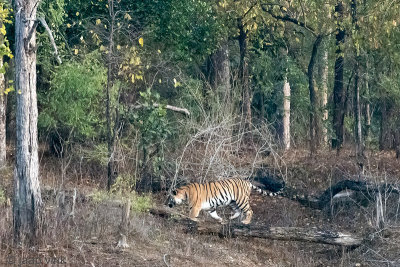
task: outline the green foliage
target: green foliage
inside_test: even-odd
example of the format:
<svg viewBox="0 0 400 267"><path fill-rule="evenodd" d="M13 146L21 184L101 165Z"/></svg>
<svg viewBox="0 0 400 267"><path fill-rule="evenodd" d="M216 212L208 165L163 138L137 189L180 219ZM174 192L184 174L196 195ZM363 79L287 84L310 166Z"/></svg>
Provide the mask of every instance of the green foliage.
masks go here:
<svg viewBox="0 0 400 267"><path fill-rule="evenodd" d="M141 136L140 143L143 153L143 164L147 164L148 159L149 161L150 150L153 150L152 154L156 155L153 162L153 169L157 170L164 160L163 153L166 140L172 134L168 122L166 115L167 115L167 111L164 105L160 103L161 101L159 93L152 92L149 87L146 91L140 92L142 108L140 109L138 113L133 113L132 116L134 125L138 128ZM159 106L155 106L156 103Z"/></svg>
<svg viewBox="0 0 400 267"><path fill-rule="evenodd" d="M91 138L100 137L104 130L104 109L102 100L104 87L106 80L106 70L101 63L99 54L96 52L89 54L80 62L72 61L66 62L57 69L52 78L49 92L47 92L39 98L42 111L40 112L38 125L41 130L46 132L57 132L66 135L65 138L69 136L77 140L81 140L85 138Z"/></svg>

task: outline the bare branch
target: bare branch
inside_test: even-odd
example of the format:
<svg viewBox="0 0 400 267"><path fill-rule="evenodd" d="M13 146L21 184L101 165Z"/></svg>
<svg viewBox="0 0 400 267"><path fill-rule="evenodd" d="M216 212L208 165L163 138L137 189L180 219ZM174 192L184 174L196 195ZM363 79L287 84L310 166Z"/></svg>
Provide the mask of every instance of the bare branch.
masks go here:
<svg viewBox="0 0 400 267"><path fill-rule="evenodd" d="M169 110L184 114L187 116L190 116L190 111L188 109L184 108L182 108L170 105L166 105L165 108ZM130 107L133 109L139 109L144 107L144 105L140 104L136 105ZM158 107L161 105L157 103L155 103L154 102L153 107Z"/></svg>
<svg viewBox="0 0 400 267"><path fill-rule="evenodd" d="M276 15L272 12L273 11L266 8L265 5L261 5L262 10L265 12L269 13L273 18L284 21L287 21L300 26L306 29L312 33L313 35L317 36L316 30L307 25L305 24L307 23L298 20L286 14L284 16L278 15Z"/></svg>
<svg viewBox="0 0 400 267"><path fill-rule="evenodd" d="M40 21L43 26L46 30L48 34L52 45L54 49L54 53L56 57L58 63L61 64L62 62L62 61L58 53L58 50L52 33L51 30L46 22L44 18L40 17L36 20Z"/></svg>

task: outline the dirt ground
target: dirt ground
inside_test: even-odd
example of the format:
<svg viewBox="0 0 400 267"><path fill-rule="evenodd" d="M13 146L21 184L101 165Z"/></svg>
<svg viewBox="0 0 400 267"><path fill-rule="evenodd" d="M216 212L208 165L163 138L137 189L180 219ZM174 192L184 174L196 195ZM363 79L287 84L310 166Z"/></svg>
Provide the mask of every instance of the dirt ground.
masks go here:
<svg viewBox="0 0 400 267"><path fill-rule="evenodd" d="M257 226L310 227L348 232L361 236L365 238L363 245L354 249L346 249L336 246L294 241L283 241L244 237L226 238L188 233L185 225L181 225L172 220L159 217L146 212L135 212L131 214L127 237L129 248L123 249L117 248L122 209L120 203L113 201L94 203L84 197L77 201L75 218L68 216L70 201L61 209L56 194L44 198L47 220L43 238L39 246L29 250L16 248L11 245L11 207L6 205L1 206L0 229L0 266L7 266L14 261L28 260L37 256L44 260L62 260L61 266L247 266L400 266L400 223L397 219L399 208L399 196L388 191L384 195L385 219L385 228L380 230L375 225L376 205L374 201L361 204L356 201L348 201L338 204L328 212L307 208L294 201L281 197L265 197L252 193L251 202L254 212L252 224ZM281 159L285 167L284 175L287 185L301 189L304 193L317 195L330 185L342 179L355 178L359 170L352 153L344 151L338 158L334 152L327 152L311 158L305 151L293 151ZM400 166L393 153L370 153L365 164L365 176L357 178L377 182L399 184L400 179L398 175ZM94 184L69 182L68 188L77 187L81 195L89 195ZM155 207L163 206L166 198L165 193L158 193L152 196ZM201 213L200 218L204 224L216 224L206 213ZM187 207L181 206L173 210L187 215ZM229 216L229 209L219 211L224 218ZM270 167L271 163L267 157L263 167Z"/></svg>

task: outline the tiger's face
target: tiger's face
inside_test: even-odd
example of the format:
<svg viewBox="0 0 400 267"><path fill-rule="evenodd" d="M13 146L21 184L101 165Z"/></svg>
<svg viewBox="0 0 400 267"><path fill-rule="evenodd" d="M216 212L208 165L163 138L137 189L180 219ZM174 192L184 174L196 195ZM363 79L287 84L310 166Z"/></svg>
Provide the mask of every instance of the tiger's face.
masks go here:
<svg viewBox="0 0 400 267"><path fill-rule="evenodd" d="M182 188L172 191L172 195L169 196L168 205L171 208L175 206L177 203L178 205L181 204L185 199L186 201L187 195L186 190L183 188Z"/></svg>

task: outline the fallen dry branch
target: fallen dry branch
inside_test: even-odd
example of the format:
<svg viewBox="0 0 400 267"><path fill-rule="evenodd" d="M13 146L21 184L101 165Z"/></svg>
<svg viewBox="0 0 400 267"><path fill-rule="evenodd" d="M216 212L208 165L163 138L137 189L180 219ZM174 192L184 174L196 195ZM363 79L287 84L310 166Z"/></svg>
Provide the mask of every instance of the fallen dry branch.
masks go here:
<svg viewBox="0 0 400 267"><path fill-rule="evenodd" d="M314 228L288 227L271 227L238 225L234 224L226 225L221 225L216 223L212 224L196 223L188 221L187 217L182 215L173 213L164 209L158 209L152 208L149 213L165 218L172 218L178 222L188 226L188 230L192 233L212 235L217 235L225 237L251 237L267 239L291 241L295 241L310 242L342 246L347 247L356 247L361 245L364 239L347 233L338 232L329 230Z"/></svg>

